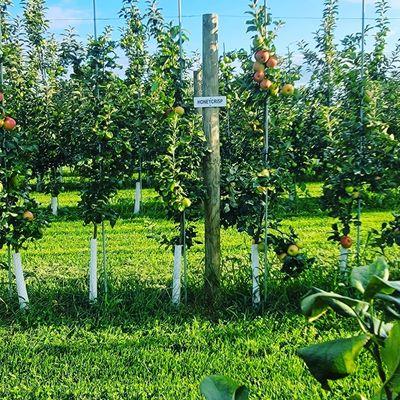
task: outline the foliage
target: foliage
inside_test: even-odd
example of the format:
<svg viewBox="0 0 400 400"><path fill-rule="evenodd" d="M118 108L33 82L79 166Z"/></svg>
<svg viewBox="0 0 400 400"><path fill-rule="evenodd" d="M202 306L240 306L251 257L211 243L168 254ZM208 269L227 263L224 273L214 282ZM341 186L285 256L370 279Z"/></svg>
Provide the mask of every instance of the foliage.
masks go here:
<svg viewBox="0 0 400 400"><path fill-rule="evenodd" d="M111 198L115 195L124 178L130 175L130 166L125 160L130 158L132 151L130 140L130 133L124 126L124 116L119 113L119 108L124 97L119 95L125 91L125 86L121 80L114 75L113 71L116 67L116 43L110 39L111 31L107 30L97 39L92 39L88 46L86 58L81 68L81 74L78 78L80 98L76 105L80 118L78 122L81 141L81 157L77 168L84 182L81 194L80 206L84 223L96 225L108 220L113 227L119 217L111 208L109 203Z"/></svg>
<svg viewBox="0 0 400 400"><path fill-rule="evenodd" d="M186 226L186 219L196 218L196 213L191 212L192 207L201 206L203 195L203 188L201 171L202 163L206 148L204 135L201 128L201 120L191 104L192 100L191 83L186 71L193 66L193 61L180 51L180 40L185 41L187 37L178 26L161 22L156 28L150 25L150 31L155 37L158 47L156 52L151 58L149 80L151 84L149 96L146 104L146 112L151 125L148 126L149 136L149 145L153 159L150 163L150 176L156 188L166 207L167 215L180 225L180 235L171 238L171 243L183 243L183 237ZM158 15L157 9L152 9L152 15ZM187 239L191 242L190 233ZM152 123L158 118L157 124ZM194 232L189 226L188 231Z"/></svg>
<svg viewBox="0 0 400 400"><path fill-rule="evenodd" d="M395 246L400 246L400 215L394 213L394 219L388 222L383 222L381 226L380 230L376 229L371 230L370 235L371 237L368 243L372 246L379 248L380 252L385 256L386 249Z"/></svg>
<svg viewBox="0 0 400 400"><path fill-rule="evenodd" d="M239 385L229 377L221 376L209 376L204 379L201 383L200 388L202 395L208 400L247 400L249 395L248 389L246 387Z"/></svg>
<svg viewBox="0 0 400 400"><path fill-rule="evenodd" d="M38 204L30 195L29 180L32 172L29 167L30 154L32 147L24 141L24 128L11 119L16 126L7 127L7 120L15 115L11 108L6 107L7 95L3 95L5 86L8 92L11 88L2 81L0 85L0 91L2 99L0 107L1 117L0 142L0 163L1 167L0 174L0 248L6 245L10 247L17 253L29 243L42 237L42 227L47 224L38 208ZM10 48L6 45L2 52L0 61L1 67L10 65L5 62L5 58ZM5 32L5 40L7 44L10 37L11 29ZM6 21L3 9L0 16L2 25ZM18 56L18 46L14 54L16 58L10 57L14 62ZM3 49L3 38L1 39L1 50Z"/></svg>
<svg viewBox="0 0 400 400"><path fill-rule="evenodd" d="M311 373L321 384L324 389L331 390L328 381L341 379L355 372L356 368L356 361L362 349L368 350L375 360L378 374L383 386L377 393L376 398L382 399L383 394L387 400L398 398L400 394L400 383L398 379L398 370L400 366L400 322L392 323L391 319L400 319L400 299L398 295L400 291L400 281L389 281L389 269L384 259L380 258L370 265L354 268L350 276L351 285L361 294L360 298L352 298L314 288L302 301L301 306L303 312L310 321L314 321L322 316L330 309L342 317L355 318L363 334L349 338L336 340L310 346L299 350L298 354L305 362Z"/></svg>

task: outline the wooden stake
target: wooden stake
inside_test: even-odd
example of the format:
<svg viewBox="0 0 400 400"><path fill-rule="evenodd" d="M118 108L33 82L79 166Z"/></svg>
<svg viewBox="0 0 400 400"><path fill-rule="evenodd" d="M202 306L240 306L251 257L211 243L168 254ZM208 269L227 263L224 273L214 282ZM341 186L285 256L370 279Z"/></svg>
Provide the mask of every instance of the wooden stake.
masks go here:
<svg viewBox="0 0 400 400"><path fill-rule="evenodd" d="M213 302L217 294L220 284L221 269L220 264L221 255L220 246L220 166L221 162L220 155L219 118L219 110L216 108L205 108L203 111L203 127L208 145L208 151L205 158L204 169L204 174L206 190L205 209L205 284L206 296L209 303ZM219 92L218 72L219 68L218 51L218 16L214 14L205 14L203 17L203 75L202 92L203 96L218 96Z"/></svg>

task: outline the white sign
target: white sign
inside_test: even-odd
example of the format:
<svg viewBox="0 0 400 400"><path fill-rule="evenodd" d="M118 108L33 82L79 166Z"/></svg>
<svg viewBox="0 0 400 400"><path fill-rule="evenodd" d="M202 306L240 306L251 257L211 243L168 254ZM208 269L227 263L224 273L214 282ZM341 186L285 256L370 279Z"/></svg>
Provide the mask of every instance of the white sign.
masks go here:
<svg viewBox="0 0 400 400"><path fill-rule="evenodd" d="M226 96L216 96L212 97L195 97L194 100L194 107L197 108L217 108L226 107L227 103L227 101Z"/></svg>

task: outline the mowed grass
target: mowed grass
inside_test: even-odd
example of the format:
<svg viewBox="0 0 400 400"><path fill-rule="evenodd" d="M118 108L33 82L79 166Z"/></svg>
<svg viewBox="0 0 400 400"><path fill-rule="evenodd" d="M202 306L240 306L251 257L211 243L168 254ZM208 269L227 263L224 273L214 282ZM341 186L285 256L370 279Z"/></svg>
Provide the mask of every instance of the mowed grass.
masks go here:
<svg viewBox="0 0 400 400"><path fill-rule="evenodd" d="M173 223L165 219L163 210L154 191L147 189L144 193L143 213L139 216L133 217L133 190L122 190L113 202L123 216L114 229L107 227L107 250L109 293L106 302L100 281L100 303L94 307L88 304L87 283L91 229L82 225L76 209L79 193L72 191L60 195L61 216L54 218L43 239L22 252L31 303L29 312L20 314L15 293L11 301L8 296L6 271L0 271L0 372L0 399L91 399L200 399L199 383L207 374L227 374L251 388L251 399L291 400L346 399L359 390L370 396L377 382L374 366L366 354L361 357L360 368L355 376L333 384L333 393L325 393L311 377L295 353L298 348L314 342L353 334L357 330L352 321L342 321L331 314L314 324L308 324L299 311L300 298L313 285L336 290L338 247L326 240L332 221L319 210L317 197L300 198L298 205L287 212L288 222L297 229L308 253L318 259L315 265L296 280L282 280L277 259L271 257L273 269L268 286L268 303L263 311L252 311L250 293L249 238L230 229L222 233L224 275L222 299L213 310L204 306L202 292L203 246L199 244L189 251L189 304L178 309L171 306L170 292L173 255L171 249L161 248L154 235L170 232ZM363 214L364 238L368 230L391 218L390 210L369 210ZM321 186L312 183L309 190L312 196L319 196ZM45 207L49 202L49 197L38 193L37 198ZM200 239L204 231L201 220L198 225Z"/></svg>

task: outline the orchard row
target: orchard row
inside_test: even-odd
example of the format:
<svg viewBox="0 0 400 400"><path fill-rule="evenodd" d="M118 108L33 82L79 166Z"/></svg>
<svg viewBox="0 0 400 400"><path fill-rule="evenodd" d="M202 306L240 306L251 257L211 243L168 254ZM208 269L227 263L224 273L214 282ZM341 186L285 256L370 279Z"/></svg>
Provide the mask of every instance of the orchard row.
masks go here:
<svg viewBox="0 0 400 400"><path fill-rule="evenodd" d="M154 0L143 13L139 0L124 0L120 15L125 22L119 42L113 39L110 27L98 37L90 37L84 45L72 30L67 30L60 41L50 35L44 0L26 0L21 21L14 20L8 13L10 2L2 9L1 61L4 71L0 149L0 245L17 254L30 242L40 238L47 223L46 215L32 198L30 182L37 180L37 189L51 196L53 213L57 213L57 197L63 189L62 169L69 166L81 180L79 209L84 224L93 226L93 255L96 250L99 229L107 222L114 226L119 216L109 203L123 183L139 175L136 194L139 202L143 175L156 190L164 203L167 217L175 221L178 229L163 240L173 246L183 246L184 257L197 236L192 222L201 218L205 189L201 172L207 148L201 117L193 107L194 85L192 71L200 69L200 61L179 47L189 39L179 27L165 21ZM376 1L376 19L367 37L371 50L362 57L361 35L353 34L341 39L340 46L335 35L338 7L338 0L326 0L323 20L312 45L302 42L296 52L303 54L302 66L291 51L281 55L274 44L280 25L254 0L247 26L253 44L251 53L241 50L229 52L220 56L219 94L227 96L228 106L220 114L222 168L221 187L221 220L224 227L233 226L249 235L254 245L254 261L258 258L255 248L276 253L282 261L282 270L294 278L313 261L301 252L300 238L292 228L283 228L281 207L288 206L286 199L295 202L299 191L306 191L306 180L322 180L324 184L321 207L337 221L329 238L341 248L341 265L346 271L348 252L360 227L360 209L371 197L383 199L398 188L400 180L400 114L399 73L400 45L389 55L386 42L390 31L387 0ZM386 225L375 241L381 249L400 242L395 230L398 219ZM129 60L124 77L119 74L117 51L123 51ZM156 51L150 51L150 42L156 42Z"/></svg>

